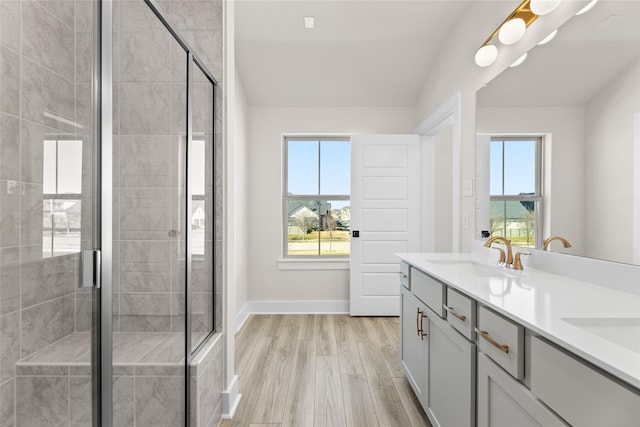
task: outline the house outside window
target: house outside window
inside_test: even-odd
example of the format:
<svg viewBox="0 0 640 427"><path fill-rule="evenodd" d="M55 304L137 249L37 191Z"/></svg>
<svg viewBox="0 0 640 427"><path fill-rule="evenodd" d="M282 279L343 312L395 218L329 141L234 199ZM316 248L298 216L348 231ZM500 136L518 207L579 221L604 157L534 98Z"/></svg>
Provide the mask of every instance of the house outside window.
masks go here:
<svg viewBox="0 0 640 427"><path fill-rule="evenodd" d="M283 220L284 257L324 258L329 257L348 257L350 253L350 144L349 138L323 137L284 137Z"/></svg>
<svg viewBox="0 0 640 427"><path fill-rule="evenodd" d="M495 137L490 140L490 228L491 236L503 236L510 240L513 245L534 248L540 246L541 214L542 195L541 190L541 165L542 137Z"/></svg>

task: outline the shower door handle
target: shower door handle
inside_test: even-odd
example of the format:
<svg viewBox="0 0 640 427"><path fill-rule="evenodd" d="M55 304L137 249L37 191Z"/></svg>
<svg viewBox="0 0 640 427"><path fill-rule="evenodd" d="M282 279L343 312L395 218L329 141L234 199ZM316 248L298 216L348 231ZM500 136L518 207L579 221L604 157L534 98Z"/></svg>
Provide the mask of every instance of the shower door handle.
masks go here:
<svg viewBox="0 0 640 427"><path fill-rule="evenodd" d="M84 288L100 288L100 278L101 252L98 250L80 251L80 280L79 287Z"/></svg>

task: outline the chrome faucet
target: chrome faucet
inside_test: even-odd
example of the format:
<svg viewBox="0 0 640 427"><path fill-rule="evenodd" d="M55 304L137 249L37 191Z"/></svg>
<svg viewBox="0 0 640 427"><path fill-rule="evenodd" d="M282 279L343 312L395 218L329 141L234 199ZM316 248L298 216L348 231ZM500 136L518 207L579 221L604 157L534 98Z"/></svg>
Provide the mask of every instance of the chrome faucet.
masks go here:
<svg viewBox="0 0 640 427"><path fill-rule="evenodd" d="M500 248L493 248L500 250L500 258L499 263L509 267L511 267L513 263L513 256L511 244L509 240L502 236L496 236L491 238L485 242L484 246L491 249L493 241L501 241L505 244L507 251L506 258L505 260L505 255L504 251Z"/></svg>
<svg viewBox="0 0 640 427"><path fill-rule="evenodd" d="M548 238L544 241L543 249L546 251L550 250L549 249L550 243L555 240L558 240L562 242L565 248L573 247L572 246L566 239L562 237L557 235L553 235Z"/></svg>

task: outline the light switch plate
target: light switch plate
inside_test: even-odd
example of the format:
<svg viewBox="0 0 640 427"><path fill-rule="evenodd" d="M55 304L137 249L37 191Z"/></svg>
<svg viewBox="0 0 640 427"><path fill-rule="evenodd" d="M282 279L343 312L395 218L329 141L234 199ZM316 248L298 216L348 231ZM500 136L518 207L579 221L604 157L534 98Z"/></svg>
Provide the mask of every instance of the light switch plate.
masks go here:
<svg viewBox="0 0 640 427"><path fill-rule="evenodd" d="M473 195L473 179L464 179L462 185L462 197L472 197Z"/></svg>

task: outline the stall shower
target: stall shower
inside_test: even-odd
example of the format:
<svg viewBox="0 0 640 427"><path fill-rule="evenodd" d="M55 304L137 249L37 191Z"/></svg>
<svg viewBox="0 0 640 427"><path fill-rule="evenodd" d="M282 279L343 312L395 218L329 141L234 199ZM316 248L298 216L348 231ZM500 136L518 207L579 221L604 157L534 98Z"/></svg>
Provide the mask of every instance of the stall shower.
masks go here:
<svg viewBox="0 0 640 427"><path fill-rule="evenodd" d="M222 0L207 1L141 0L0 0L0 426L216 426L220 418L220 396L223 387L222 292L222 86Z"/></svg>

